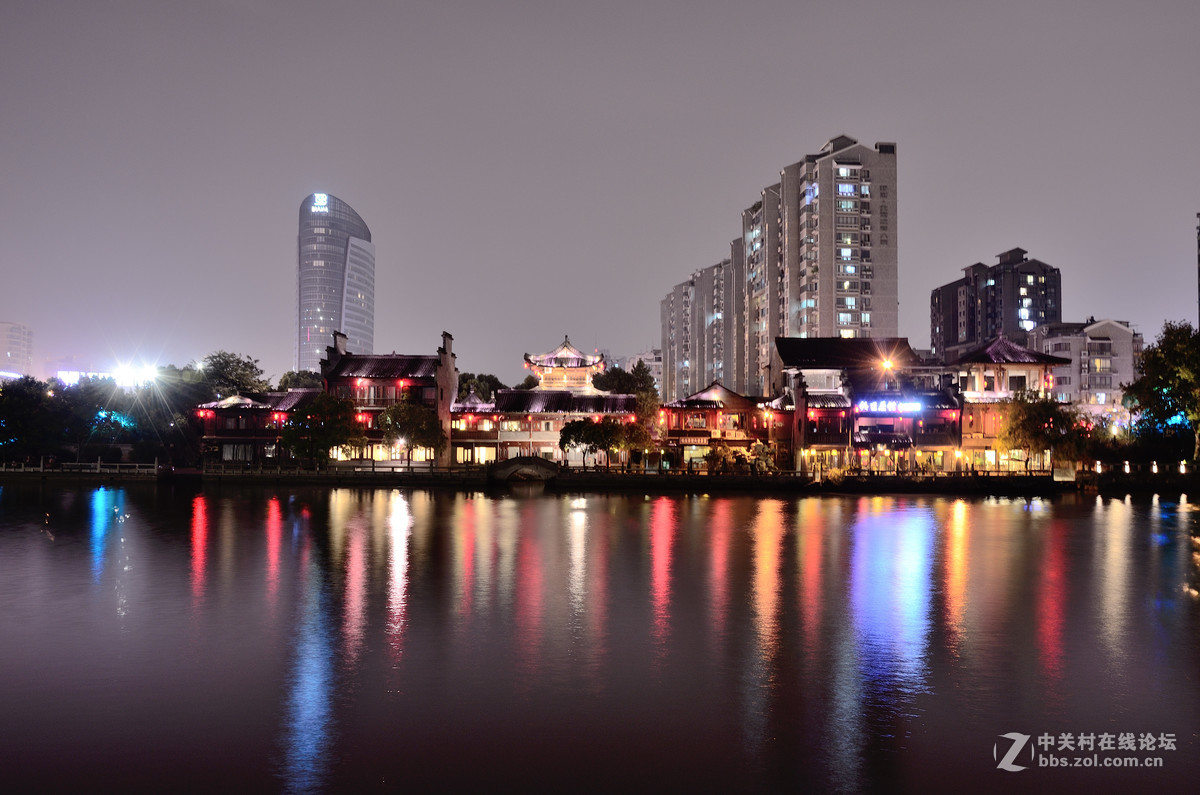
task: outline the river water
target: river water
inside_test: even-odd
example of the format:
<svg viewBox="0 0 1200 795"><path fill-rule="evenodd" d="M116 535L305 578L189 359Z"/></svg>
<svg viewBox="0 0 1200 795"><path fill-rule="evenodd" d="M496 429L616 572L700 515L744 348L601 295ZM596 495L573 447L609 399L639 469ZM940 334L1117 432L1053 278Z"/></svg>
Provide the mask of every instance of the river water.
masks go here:
<svg viewBox="0 0 1200 795"><path fill-rule="evenodd" d="M470 494L396 490L137 487L68 489L7 484L0 489L0 783L5 791L310 791L473 790L520 787L523 791L874 791L1191 789L1200 771L1200 552L1194 540L1200 512L1187 497L994 499L880 496L800 498Z"/></svg>

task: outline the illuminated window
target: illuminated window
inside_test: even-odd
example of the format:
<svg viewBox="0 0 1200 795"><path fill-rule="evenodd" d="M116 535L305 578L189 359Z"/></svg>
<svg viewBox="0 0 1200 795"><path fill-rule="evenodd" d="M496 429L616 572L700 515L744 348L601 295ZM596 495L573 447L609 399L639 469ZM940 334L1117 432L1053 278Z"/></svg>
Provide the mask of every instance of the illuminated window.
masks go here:
<svg viewBox="0 0 1200 795"><path fill-rule="evenodd" d="M854 196L856 192L854 184L846 183L837 183L837 192L839 196Z"/></svg>

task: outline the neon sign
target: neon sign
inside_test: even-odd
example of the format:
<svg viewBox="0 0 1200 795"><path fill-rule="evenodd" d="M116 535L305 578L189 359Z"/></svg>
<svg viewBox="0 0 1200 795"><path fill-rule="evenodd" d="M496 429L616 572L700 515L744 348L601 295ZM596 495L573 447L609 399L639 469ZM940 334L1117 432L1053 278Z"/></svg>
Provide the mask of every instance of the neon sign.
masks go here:
<svg viewBox="0 0 1200 795"><path fill-rule="evenodd" d="M316 213L326 213L329 211L327 194L321 193L316 193L311 208L311 212Z"/></svg>
<svg viewBox="0 0 1200 795"><path fill-rule="evenodd" d="M860 400L857 405L857 411L861 413L913 414L923 412L923 406L920 401L872 400Z"/></svg>

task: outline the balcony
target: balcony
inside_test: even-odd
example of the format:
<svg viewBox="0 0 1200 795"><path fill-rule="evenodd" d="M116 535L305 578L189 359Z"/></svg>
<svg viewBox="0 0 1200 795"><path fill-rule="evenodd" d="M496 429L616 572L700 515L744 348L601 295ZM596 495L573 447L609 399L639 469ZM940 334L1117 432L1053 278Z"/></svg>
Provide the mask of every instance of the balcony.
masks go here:
<svg viewBox="0 0 1200 795"><path fill-rule="evenodd" d="M894 450L913 448L913 439L909 434L895 432L863 431L854 431L853 438L854 447L871 448L881 446Z"/></svg>

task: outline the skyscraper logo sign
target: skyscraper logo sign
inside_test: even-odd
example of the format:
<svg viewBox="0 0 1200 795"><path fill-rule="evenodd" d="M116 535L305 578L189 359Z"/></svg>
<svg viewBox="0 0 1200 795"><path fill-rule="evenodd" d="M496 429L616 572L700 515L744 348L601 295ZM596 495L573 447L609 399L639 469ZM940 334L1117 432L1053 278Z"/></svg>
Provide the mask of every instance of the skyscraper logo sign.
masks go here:
<svg viewBox="0 0 1200 795"><path fill-rule="evenodd" d="M316 193L311 208L311 212L316 213L326 213L329 211L328 204L328 198L327 194L321 193Z"/></svg>

